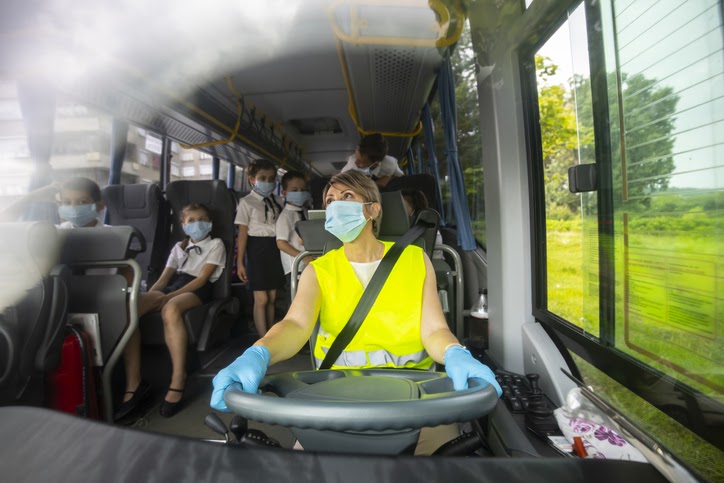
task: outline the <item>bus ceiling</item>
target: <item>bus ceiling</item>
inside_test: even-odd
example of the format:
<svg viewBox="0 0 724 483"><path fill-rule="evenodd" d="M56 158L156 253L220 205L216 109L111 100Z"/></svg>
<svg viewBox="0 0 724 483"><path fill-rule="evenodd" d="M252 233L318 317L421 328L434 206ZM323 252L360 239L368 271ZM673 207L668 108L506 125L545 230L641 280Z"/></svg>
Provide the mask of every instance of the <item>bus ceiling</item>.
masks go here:
<svg viewBox="0 0 724 483"><path fill-rule="evenodd" d="M155 131L190 147L200 148L235 164L245 165L251 158L264 156L289 169L299 169L323 176L337 172L364 132L383 132L387 136L391 155L402 158L421 129L421 112L431 92L446 49L458 39L466 17L452 2L437 0L283 0L239 3L226 0L208 8L193 2L156 2L152 5L128 1L115 2L112 7L93 2L40 2L34 10L9 6L2 35L15 41L4 43L0 68L22 83L31 83L35 93L45 90L62 93L111 113L114 117ZM41 101L37 95L30 95L33 104Z"/></svg>

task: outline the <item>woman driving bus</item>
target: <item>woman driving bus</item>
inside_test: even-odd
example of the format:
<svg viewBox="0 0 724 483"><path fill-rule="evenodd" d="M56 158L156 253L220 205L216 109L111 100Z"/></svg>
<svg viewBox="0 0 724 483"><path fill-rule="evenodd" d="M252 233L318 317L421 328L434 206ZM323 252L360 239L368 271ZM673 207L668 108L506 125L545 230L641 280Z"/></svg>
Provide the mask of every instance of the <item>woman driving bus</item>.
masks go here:
<svg viewBox="0 0 724 483"><path fill-rule="evenodd" d="M383 257L394 243L379 241L376 236L382 214L379 190L373 181L360 172L352 170L334 176L325 188L323 198L327 213L325 228L343 242L343 247L329 252L316 260L302 273L298 291L285 318L231 364L214 377L211 407L228 412L223 396L225 389L237 381L247 393L255 393L269 365L291 358L300 350L309 338L319 316L320 327L314 351L317 367L353 312L358 301ZM427 369L435 362L443 364L457 391L467 388L467 378L478 377L495 386L499 396L502 392L491 370L471 356L450 331L443 314L437 293L435 274L430 260L421 248L411 245L404 249L357 334L332 365L333 369L384 367Z"/></svg>

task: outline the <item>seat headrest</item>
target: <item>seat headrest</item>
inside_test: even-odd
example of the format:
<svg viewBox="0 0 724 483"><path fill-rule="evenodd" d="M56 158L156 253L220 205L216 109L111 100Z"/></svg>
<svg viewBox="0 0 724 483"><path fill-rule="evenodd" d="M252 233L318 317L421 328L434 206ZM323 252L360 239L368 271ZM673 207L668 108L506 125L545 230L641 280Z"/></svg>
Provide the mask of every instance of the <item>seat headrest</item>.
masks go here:
<svg viewBox="0 0 724 483"><path fill-rule="evenodd" d="M95 228L61 229L58 233L61 249L60 262L64 264L71 264L104 261L118 261L136 257L137 253L145 251L145 239L139 230L130 226L108 226Z"/></svg>
<svg viewBox="0 0 724 483"><path fill-rule="evenodd" d="M172 226L172 241L180 239L185 236L178 220L178 215L183 207L191 203L198 203L202 204L210 209L213 222L212 236L221 238L226 242L231 243L234 235L233 217L235 208L233 197L224 182L219 180L206 180L192 181L180 180L169 183L166 188L166 197L175 215Z"/></svg>
<svg viewBox="0 0 724 483"><path fill-rule="evenodd" d="M118 217L124 220L137 219L139 218L144 219L149 217L157 207L150 204L152 200L160 199L161 193L159 186L155 183L149 184L110 185L103 188L103 198L110 211L117 213Z"/></svg>
<svg viewBox="0 0 724 483"><path fill-rule="evenodd" d="M420 191L425 195L429 207L436 210L439 213L442 207L438 205L437 194L438 190L437 183L434 176L425 173L392 178L385 188L385 191L392 191L409 190Z"/></svg>
<svg viewBox="0 0 724 483"><path fill-rule="evenodd" d="M381 193L382 217L379 233L379 237L384 238L404 235L410 229L410 218L405 207L404 199L400 191L386 192Z"/></svg>

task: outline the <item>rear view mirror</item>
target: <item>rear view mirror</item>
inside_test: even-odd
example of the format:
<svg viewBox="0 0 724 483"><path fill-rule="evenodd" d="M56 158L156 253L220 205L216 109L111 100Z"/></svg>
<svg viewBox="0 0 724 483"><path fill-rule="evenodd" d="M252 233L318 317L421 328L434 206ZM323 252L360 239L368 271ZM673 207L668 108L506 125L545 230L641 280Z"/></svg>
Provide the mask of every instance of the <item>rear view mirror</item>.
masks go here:
<svg viewBox="0 0 724 483"><path fill-rule="evenodd" d="M568 171L569 187L569 191L573 193L591 192L597 190L597 185L596 164L582 164L570 167Z"/></svg>

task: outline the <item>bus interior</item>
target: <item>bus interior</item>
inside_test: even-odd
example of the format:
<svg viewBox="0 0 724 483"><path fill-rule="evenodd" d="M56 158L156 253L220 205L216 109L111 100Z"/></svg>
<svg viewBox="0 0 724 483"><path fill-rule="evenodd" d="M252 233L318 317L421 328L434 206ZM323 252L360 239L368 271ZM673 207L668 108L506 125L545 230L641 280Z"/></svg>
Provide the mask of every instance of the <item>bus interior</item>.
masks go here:
<svg viewBox="0 0 724 483"><path fill-rule="evenodd" d="M720 332L724 310L724 8L719 0L268 0L264 2L118 1L41 0L0 5L0 209L5 214L0 230L0 471L9 481L131 479L353 481L414 479L604 481L724 481L724 346ZM421 191L437 215L427 244L435 269L440 299L451 331L479 359L493 369L504 393L499 400L475 386L457 396L424 374L404 376L430 391L428 405L393 406L395 396L360 379L357 393L380 393L380 397L327 405L284 397L288 385L319 383L308 349L270 368L267 380L279 397L248 395L258 419L222 413L207 423L212 378L258 339L252 319L253 295L236 275L234 217L237 202L251 190L246 167L257 158L272 160L280 175L294 169L307 178L315 210L323 210L321 193L328 180L346 165L363 135L381 132L404 174L383 186L383 231L398 237L410 227L400 192ZM137 318L136 299L158 276L171 247L182 235L177 217L181 207L198 200L214 210L214 232L227 246L227 264L210 303L186 313L189 373L183 410L169 419L158 415L171 368L160 319ZM50 410L47 376L57 367L65 324L75 315L99 332L93 378L97 419ZM60 230L56 199L23 201L36 190L74 176L90 177L102 188L107 230ZM151 396L126 420L112 421L123 391L122 351L137 326L143 336L142 376L152 384ZM412 456L418 421L423 427L460 422L459 436L430 456ZM310 219L304 249L316 257L324 251L323 221ZM90 275L85 269L129 269L131 286L119 275ZM568 440L575 421L590 424L589 439ZM290 299L278 296L276 320L283 318ZM366 426L343 425L365 414ZM584 442L607 443L611 454ZM304 441L305 451L292 451L296 440Z"/></svg>

